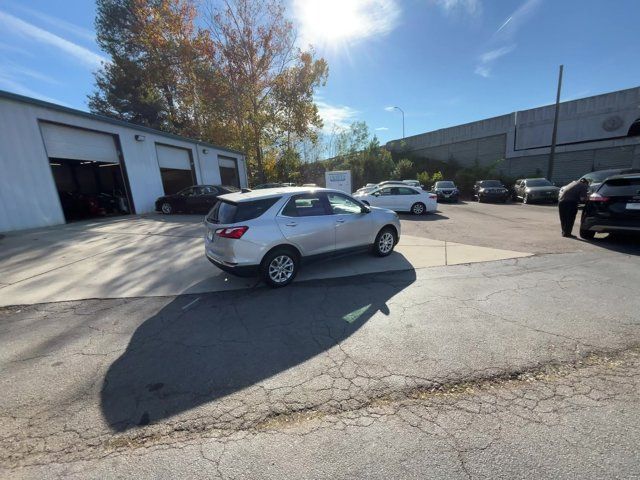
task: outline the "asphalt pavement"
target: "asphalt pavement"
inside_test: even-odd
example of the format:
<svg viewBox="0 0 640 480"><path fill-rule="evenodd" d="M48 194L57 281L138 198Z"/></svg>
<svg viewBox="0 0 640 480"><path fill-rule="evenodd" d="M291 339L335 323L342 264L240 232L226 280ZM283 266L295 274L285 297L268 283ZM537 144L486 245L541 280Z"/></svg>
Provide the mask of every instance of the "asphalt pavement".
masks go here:
<svg viewBox="0 0 640 480"><path fill-rule="evenodd" d="M395 478L631 477L640 475L636 448L640 423L637 350L640 340L639 256L605 249L594 252L578 252L302 282L277 291L265 288L169 297L79 301L0 309L0 412L0 475L4 478L104 478L108 477L173 478L177 476L209 478Z"/></svg>

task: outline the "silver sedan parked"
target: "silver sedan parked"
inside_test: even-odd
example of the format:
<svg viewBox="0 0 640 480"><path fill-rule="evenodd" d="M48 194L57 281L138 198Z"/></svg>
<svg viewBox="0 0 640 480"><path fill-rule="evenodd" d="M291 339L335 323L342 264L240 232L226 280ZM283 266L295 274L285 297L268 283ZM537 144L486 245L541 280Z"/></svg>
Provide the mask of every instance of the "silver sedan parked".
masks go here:
<svg viewBox="0 0 640 480"><path fill-rule="evenodd" d="M400 237L400 222L396 212L367 206L350 196L339 191L320 188L288 187L227 194L219 197L219 201L206 217L205 253L208 259L222 270L242 276L260 275L271 287L281 287L290 283L295 277L302 262L310 259L369 249L376 256L384 257L392 252Z"/></svg>

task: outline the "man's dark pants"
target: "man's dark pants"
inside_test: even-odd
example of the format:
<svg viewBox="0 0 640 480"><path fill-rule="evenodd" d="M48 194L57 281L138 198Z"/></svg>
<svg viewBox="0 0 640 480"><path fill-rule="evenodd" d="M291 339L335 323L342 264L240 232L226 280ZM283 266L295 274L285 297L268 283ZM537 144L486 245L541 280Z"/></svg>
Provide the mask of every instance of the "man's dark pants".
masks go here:
<svg viewBox="0 0 640 480"><path fill-rule="evenodd" d="M562 201L558 204L561 226L563 235L567 236L571 234L577 213L578 209L578 203L571 201Z"/></svg>

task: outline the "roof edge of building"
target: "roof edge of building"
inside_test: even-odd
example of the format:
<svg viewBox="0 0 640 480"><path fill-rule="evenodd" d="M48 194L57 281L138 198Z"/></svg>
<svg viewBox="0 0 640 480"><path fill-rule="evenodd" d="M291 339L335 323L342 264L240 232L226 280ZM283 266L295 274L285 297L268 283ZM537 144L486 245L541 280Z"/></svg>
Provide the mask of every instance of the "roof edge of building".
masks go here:
<svg viewBox="0 0 640 480"><path fill-rule="evenodd" d="M26 96L3 90L0 90L0 98L25 103L82 117L115 125L131 128L165 137L188 142L227 152L245 156L244 152L192 138L166 132L149 127L107 116L84 111L46 101L31 97Z"/></svg>

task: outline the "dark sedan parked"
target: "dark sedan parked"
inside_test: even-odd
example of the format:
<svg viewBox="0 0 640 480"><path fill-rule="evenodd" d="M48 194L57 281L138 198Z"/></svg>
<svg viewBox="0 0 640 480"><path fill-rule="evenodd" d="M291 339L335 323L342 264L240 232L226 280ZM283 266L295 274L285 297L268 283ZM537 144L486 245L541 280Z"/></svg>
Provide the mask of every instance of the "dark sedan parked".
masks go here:
<svg viewBox="0 0 640 480"><path fill-rule="evenodd" d="M597 232L640 232L640 175L635 174L620 175L607 178L596 191L589 196L582 213L580 228L580 236L585 239L592 239Z"/></svg>
<svg viewBox="0 0 640 480"><path fill-rule="evenodd" d="M499 201L504 203L508 200L510 193L508 189L498 180L480 180L475 183L473 189L474 197L477 197L478 202L493 201Z"/></svg>
<svg viewBox="0 0 640 480"><path fill-rule="evenodd" d="M159 197L156 201L155 206L155 210L166 214L170 214L179 212L188 213L198 213L207 214L216 202L217 196L239 191L239 189L233 186L207 185L196 185L184 189L175 194Z"/></svg>

